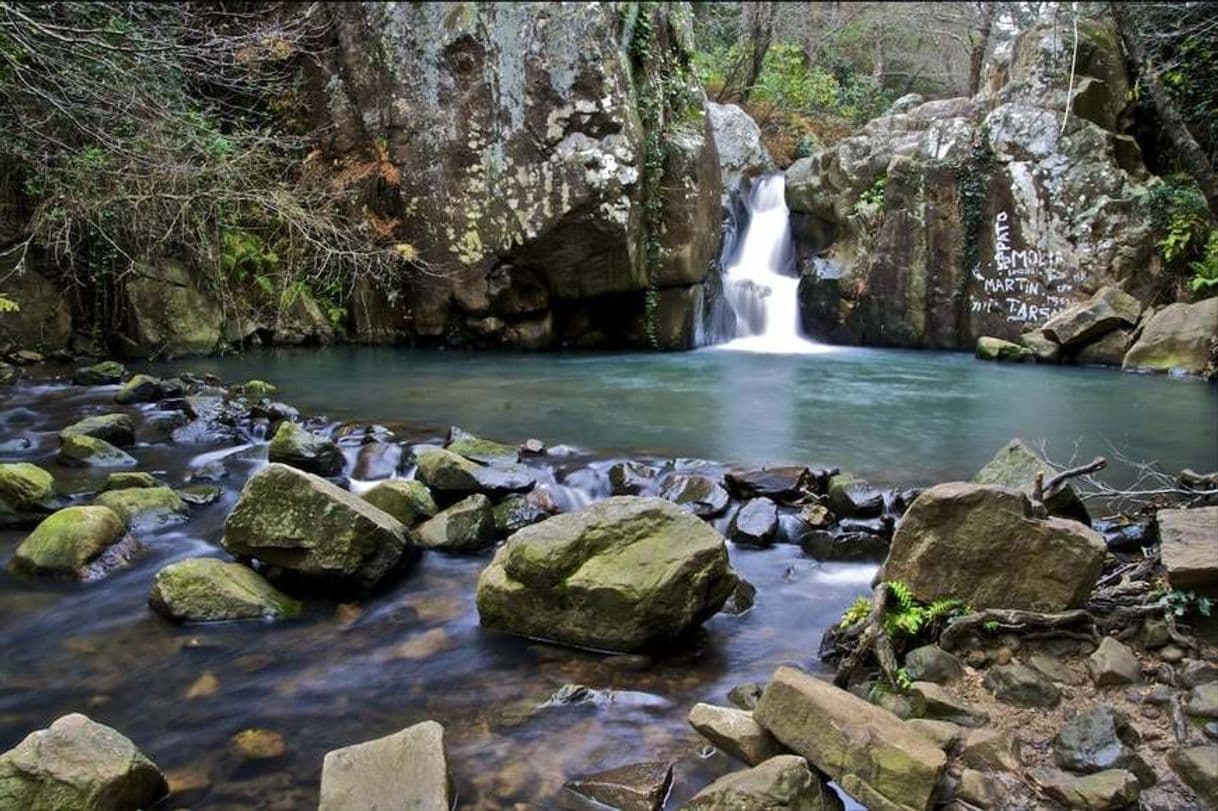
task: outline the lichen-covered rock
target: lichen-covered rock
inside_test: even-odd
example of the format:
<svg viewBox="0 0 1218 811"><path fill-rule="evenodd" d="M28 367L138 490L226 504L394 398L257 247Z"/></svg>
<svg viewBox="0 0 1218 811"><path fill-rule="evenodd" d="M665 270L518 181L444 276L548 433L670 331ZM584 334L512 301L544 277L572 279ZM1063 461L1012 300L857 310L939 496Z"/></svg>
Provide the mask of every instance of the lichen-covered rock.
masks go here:
<svg viewBox="0 0 1218 811"><path fill-rule="evenodd" d="M94 503L110 508L129 528L146 528L185 520L188 512L188 506L173 489L162 486L145 487L139 486L124 489L108 490L97 496Z"/></svg>
<svg viewBox="0 0 1218 811"><path fill-rule="evenodd" d="M277 590L259 574L246 566L213 558L189 558L168 565L157 573L149 599L150 606L165 618L181 622L205 622L259 619L274 619L294 617L300 613L301 603Z"/></svg>
<svg viewBox="0 0 1218 811"><path fill-rule="evenodd" d="M167 260L154 265L140 264L126 280L123 288L127 327L125 351L133 357L174 357L212 353L220 346L225 312L218 295L204 276L178 261Z"/></svg>
<svg viewBox="0 0 1218 811"><path fill-rule="evenodd" d="M1187 509L1160 510L1156 515L1162 560L1168 581L1174 588L1199 591L1218 596L1218 557L1215 553L1214 538L1218 536L1218 506Z"/></svg>
<svg viewBox="0 0 1218 811"><path fill-rule="evenodd" d="M160 399L163 395L162 381L147 374L137 374L124 383L114 397L115 402L121 405L150 402Z"/></svg>
<svg viewBox="0 0 1218 811"><path fill-rule="evenodd" d="M1019 490L1030 496L1034 491L1035 478L1039 473L1045 483L1057 472L1042 457L1024 443L1021 439L1015 438L997 452L993 458L976 474L972 481L981 484L1001 486ZM1045 505L1050 514L1073 519L1085 523L1090 523L1090 518L1085 506L1072 485L1068 482L1045 501Z"/></svg>
<svg viewBox="0 0 1218 811"><path fill-rule="evenodd" d="M125 562L133 550L133 544L128 537L125 523L110 509L103 506L74 506L59 510L43 520L15 551L11 563L13 569L21 573L90 579L101 575Z"/></svg>
<svg viewBox="0 0 1218 811"><path fill-rule="evenodd" d="M944 752L893 714L805 672L784 665L775 672L753 712L756 720L786 747L835 780L842 789L867 807L929 810L934 802L937 786L947 762Z"/></svg>
<svg viewBox="0 0 1218 811"><path fill-rule="evenodd" d="M364 500L394 517L405 526L412 527L422 521L435 515L438 509L430 492L422 482L414 480L395 479L382 482L363 494Z"/></svg>
<svg viewBox="0 0 1218 811"><path fill-rule="evenodd" d="M518 495L509 495L495 505L493 510L495 530L500 536L507 536L525 527L539 522L549 517L553 513L531 499L532 494L526 496Z"/></svg>
<svg viewBox="0 0 1218 811"><path fill-rule="evenodd" d="M76 369L73 376L73 382L78 385L90 386L116 384L121 382L126 373L126 368L123 364L116 361L103 361L96 364Z"/></svg>
<svg viewBox="0 0 1218 811"><path fill-rule="evenodd" d="M300 578L343 587L371 588L404 563L412 563L419 555L418 549L408 540L406 528L395 518L319 477L285 465L272 464L249 479L226 522L221 545L233 556L256 558Z"/></svg>
<svg viewBox="0 0 1218 811"><path fill-rule="evenodd" d="M444 727L433 721L425 721L390 735L327 752L323 761L318 811L366 811L373 809L409 809L413 811L450 811L456 798L449 772Z"/></svg>
<svg viewBox="0 0 1218 811"><path fill-rule="evenodd" d="M630 652L683 635L720 610L738 581L729 564L725 542L717 532L679 507L659 499L625 496L607 499L574 512L559 515L516 532L500 549L478 580L477 605L483 626L592 649Z"/></svg>
<svg viewBox="0 0 1218 811"><path fill-rule="evenodd" d="M681 807L682 811L840 811L842 804L835 792L810 770L804 758L790 754L775 756L752 768L727 774L704 788Z"/></svg>
<svg viewBox="0 0 1218 811"><path fill-rule="evenodd" d="M329 477L341 474L345 465L345 459L340 449L332 440L312 433L296 423L284 420L277 430L268 447L268 458L271 462L285 464L317 475Z"/></svg>
<svg viewBox="0 0 1218 811"><path fill-rule="evenodd" d="M49 508L55 496L54 478L51 474L36 465L29 463L0 464L0 517L12 517L24 514L34 514L45 513Z"/></svg>
<svg viewBox="0 0 1218 811"><path fill-rule="evenodd" d="M478 551L494 544L495 538L495 521L490 500L483 494L473 494L440 512L422 523L414 531L414 536L420 545L430 549L454 552L467 552Z"/></svg>
<svg viewBox="0 0 1218 811"><path fill-rule="evenodd" d="M756 122L737 105L708 102L706 107L719 159L724 191L739 187L742 179L749 178L774 170L775 164L761 139L761 132Z"/></svg>
<svg viewBox="0 0 1218 811"><path fill-rule="evenodd" d="M1137 299L1113 286L1105 286L1094 294L1088 301L1063 310L1044 323L1041 328L1044 335L1067 351L1078 350L1117 329L1124 327L1130 328L1137 325L1143 307Z"/></svg>
<svg viewBox="0 0 1218 811"><path fill-rule="evenodd" d="M70 435L62 440L57 460L60 464L77 467L128 467L136 465L136 460L119 448L104 440L84 435Z"/></svg>
<svg viewBox="0 0 1218 811"><path fill-rule="evenodd" d="M450 431L450 441L446 444L446 449L471 461L485 465L513 465L520 461L519 447L477 437L454 427Z"/></svg>
<svg viewBox="0 0 1218 811"><path fill-rule="evenodd" d="M536 478L523 466L490 466L478 464L450 451L442 449L430 449L418 454L418 478L434 492L451 498L480 492L492 496L497 496L531 490L536 485Z"/></svg>
<svg viewBox="0 0 1218 811"><path fill-rule="evenodd" d="M726 754L753 766L784 752L783 747L764 729L754 719L751 712L745 710L699 703L692 708L688 717L690 725L717 748Z"/></svg>
<svg viewBox="0 0 1218 811"><path fill-rule="evenodd" d="M1111 811L1132 807L1137 803L1141 788L1135 775L1125 770L1108 770L1084 776L1076 776L1048 768L1036 768L1029 771L1029 776L1048 797L1061 803L1068 809L1080 809L1084 811Z"/></svg>
<svg viewBox="0 0 1218 811"><path fill-rule="evenodd" d="M47 729L33 732L12 749L0 756L0 804L15 811L135 811L152 807L169 792L166 780L158 768L128 739L112 728L99 724L80 714L69 714L58 719Z"/></svg>
<svg viewBox="0 0 1218 811"><path fill-rule="evenodd" d="M1126 354L1123 363L1123 369L1134 371L1177 372L1200 374L1208 367L1211 342L1218 337L1218 295L1193 304L1180 303L1172 304L1155 313L1142 328L1136 341Z"/></svg>
<svg viewBox="0 0 1218 811"><path fill-rule="evenodd" d="M978 359L990 361L1013 362L1021 362L1033 359L1034 352L1018 343L988 336L983 336L977 339L975 354Z"/></svg>
<svg viewBox="0 0 1218 811"><path fill-rule="evenodd" d="M905 582L918 599L927 602L948 598L959 598L975 608L1013 608L1052 612L1081 605L1088 597L1101 572L1106 551L1102 536L1080 523L1066 519L1037 517L1027 496L1015 489L953 481L926 490L914 501L894 535L884 567L885 579Z"/></svg>
<svg viewBox="0 0 1218 811"><path fill-rule="evenodd" d="M658 493L659 497L679 505L700 517L709 518L720 515L727 509L729 498L727 491L714 479L708 476L699 474L671 473L662 480Z"/></svg>
<svg viewBox="0 0 1218 811"><path fill-rule="evenodd" d="M101 488L102 492L135 488L152 488L162 486L160 482L150 473L137 471L117 472L108 474Z"/></svg>
<svg viewBox="0 0 1218 811"><path fill-rule="evenodd" d="M62 441L71 436L88 436L103 440L119 447L134 445L135 438L134 434L135 426L131 416L124 414L116 413L86 417L61 430L59 436Z"/></svg>

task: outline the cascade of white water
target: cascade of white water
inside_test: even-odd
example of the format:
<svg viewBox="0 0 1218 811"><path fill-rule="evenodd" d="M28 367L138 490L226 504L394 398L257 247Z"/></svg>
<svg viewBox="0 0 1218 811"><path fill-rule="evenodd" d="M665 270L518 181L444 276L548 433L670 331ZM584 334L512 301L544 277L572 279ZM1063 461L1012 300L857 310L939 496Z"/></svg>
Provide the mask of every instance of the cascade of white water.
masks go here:
<svg viewBox="0 0 1218 811"><path fill-rule="evenodd" d="M810 341L803 336L800 328L797 296L798 280L793 274L794 261L791 242L788 210L785 203L785 177L781 172L756 180L746 205L750 215L737 258L725 271L723 278L723 295L735 315L735 337L715 348L721 349L773 353L808 353L828 351L828 346Z"/></svg>

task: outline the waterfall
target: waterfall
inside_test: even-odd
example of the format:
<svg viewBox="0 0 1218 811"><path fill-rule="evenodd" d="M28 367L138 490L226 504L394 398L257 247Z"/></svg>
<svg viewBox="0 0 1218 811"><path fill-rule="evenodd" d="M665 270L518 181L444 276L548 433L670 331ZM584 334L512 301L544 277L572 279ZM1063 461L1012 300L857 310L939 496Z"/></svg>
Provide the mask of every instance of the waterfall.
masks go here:
<svg viewBox="0 0 1218 811"><path fill-rule="evenodd" d="M790 354L829 351L828 346L810 341L801 333L797 292L798 284L789 223L789 213L785 203L785 175L779 172L755 180L744 206L747 215L742 234L737 234L726 244L723 258L722 299L734 315L732 330L711 330L713 337L727 342L716 345L717 349Z"/></svg>

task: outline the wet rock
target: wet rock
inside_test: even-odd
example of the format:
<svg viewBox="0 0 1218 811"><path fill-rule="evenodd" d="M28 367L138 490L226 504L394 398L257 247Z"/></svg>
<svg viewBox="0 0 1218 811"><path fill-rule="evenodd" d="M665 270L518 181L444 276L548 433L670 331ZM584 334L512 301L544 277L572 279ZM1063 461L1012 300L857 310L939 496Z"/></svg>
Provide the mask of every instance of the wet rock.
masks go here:
<svg viewBox="0 0 1218 811"><path fill-rule="evenodd" d="M82 435L72 435L62 441L57 460L61 465L77 467L129 467L137 464L135 459L117 447L104 440Z"/></svg>
<svg viewBox="0 0 1218 811"><path fill-rule="evenodd" d="M876 807L901 806L929 810L946 763L946 757L938 747L888 712L801 671L788 667L778 668L753 712L756 720L788 748L837 781L844 791L864 805Z"/></svg>
<svg viewBox="0 0 1218 811"><path fill-rule="evenodd" d="M1110 332L1122 327L1132 327L1137 324L1142 310L1141 302L1112 285L1098 290L1090 300L1062 311L1047 321L1042 327L1043 334L1067 350L1075 350L1095 341Z"/></svg>
<svg viewBox="0 0 1218 811"><path fill-rule="evenodd" d="M519 447L479 438L454 427L450 431L450 435L446 450L483 465L498 466L511 466L519 462Z"/></svg>
<svg viewBox="0 0 1218 811"><path fill-rule="evenodd" d="M1071 775L1049 768L1030 769L1029 775L1047 796L1062 803L1068 808L1089 811L1107 811L1129 807L1136 803L1140 795L1140 787L1136 778L1132 773L1122 770L1110 770L1081 777Z"/></svg>
<svg viewBox="0 0 1218 811"><path fill-rule="evenodd" d="M694 706L688 717L690 725L717 748L729 756L754 766L772 757L783 753L784 749L773 737L754 720L752 713L744 710L699 703Z"/></svg>
<svg viewBox="0 0 1218 811"><path fill-rule="evenodd" d="M1167 578L1170 585L1178 589L1195 589L1218 594L1218 555L1215 555L1214 539L1218 534L1218 505L1184 510L1160 510L1156 516L1161 546L1160 550L1162 562L1167 570Z"/></svg>
<svg viewBox="0 0 1218 811"><path fill-rule="evenodd" d="M413 811L451 811L455 797L451 781L443 727L434 721L425 721L388 736L327 752L323 761L318 811L359 811L407 808Z"/></svg>
<svg viewBox="0 0 1218 811"><path fill-rule="evenodd" d="M222 494L222 490L218 486L197 484L178 488L176 492L182 501L190 505L201 506L217 502Z"/></svg>
<svg viewBox="0 0 1218 811"><path fill-rule="evenodd" d="M1126 354L1122 367L1127 370L1202 374L1209 362L1210 343L1218 334L1218 297L1211 297L1196 303L1173 303L1155 313L1143 326L1136 341Z"/></svg>
<svg viewBox="0 0 1218 811"><path fill-rule="evenodd" d="M115 402L119 404L131 404L156 401L162 397L162 381L147 374L136 374L121 387L114 397Z"/></svg>
<svg viewBox="0 0 1218 811"><path fill-rule="evenodd" d="M963 667L956 657L935 645L926 645L915 649L906 654L904 665L906 672L911 680L945 684L958 680L964 675Z"/></svg>
<svg viewBox="0 0 1218 811"><path fill-rule="evenodd" d="M907 726L921 734L945 752L950 754L956 750L964 738L966 729L957 724L947 721L918 718L913 718L906 722Z"/></svg>
<svg viewBox="0 0 1218 811"><path fill-rule="evenodd" d="M622 811L660 811L667 796L672 782L672 767L669 763L658 761L649 761L621 766L585 776L566 783L566 787L578 794L604 806Z"/></svg>
<svg viewBox="0 0 1218 811"><path fill-rule="evenodd" d="M268 457L271 462L284 464L325 477L331 477L341 475L345 466L345 459L341 451L335 443L329 439L313 434L296 423L284 421L277 430L268 447Z"/></svg>
<svg viewBox="0 0 1218 811"><path fill-rule="evenodd" d="M83 579L97 577L126 562L133 550L134 543L127 537L125 524L112 510L103 506L75 506L61 509L43 520L15 551L10 565L18 573L73 577Z"/></svg>
<svg viewBox="0 0 1218 811"><path fill-rule="evenodd" d="M398 444L381 442L364 443L359 449L351 476L358 480L380 480L389 479L396 474L401 465L402 457L402 449Z"/></svg>
<svg viewBox="0 0 1218 811"><path fill-rule="evenodd" d="M26 515L32 518L45 513L50 509L55 497L54 479L51 474L36 465L29 463L0 464L0 518L16 520Z"/></svg>
<svg viewBox="0 0 1218 811"><path fill-rule="evenodd" d="M1188 715L1201 718L1218 718L1218 682L1211 682L1193 687L1186 696L1183 709Z"/></svg>
<svg viewBox="0 0 1218 811"><path fill-rule="evenodd" d="M884 504L883 495L864 480L858 479L849 474L839 474L829 478L828 493L829 506L839 518L864 518L877 516L882 512Z"/></svg>
<svg viewBox="0 0 1218 811"><path fill-rule="evenodd" d="M157 573L148 603L156 612L169 619L180 622L207 622L258 619L277 619L295 617L301 612L301 603L277 590L259 574L246 566L213 558L189 558L168 565Z"/></svg>
<svg viewBox="0 0 1218 811"><path fill-rule="evenodd" d="M738 685L730 690L727 695L728 700L741 709L750 711L754 709L766 686L765 682L752 682Z"/></svg>
<svg viewBox="0 0 1218 811"><path fill-rule="evenodd" d="M762 497L745 502L732 518L727 536L736 543L758 546L766 546L773 542L778 525L777 507L770 499Z"/></svg>
<svg viewBox="0 0 1218 811"><path fill-rule="evenodd" d="M257 379L252 379L232 387L233 393L243 396L260 400L272 398L278 394L278 387L271 383Z"/></svg>
<svg viewBox="0 0 1218 811"><path fill-rule="evenodd" d="M125 376L127 371L123 364L115 361L104 361L99 363L76 369L73 376L73 381L76 385L89 386L119 384Z"/></svg>
<svg viewBox="0 0 1218 811"><path fill-rule="evenodd" d="M253 728L240 731L231 737L229 743L229 751L238 759L249 762L273 760L282 757L286 751L286 746L282 735L272 730Z"/></svg>
<svg viewBox="0 0 1218 811"><path fill-rule="evenodd" d="M521 453L524 454L536 456L546 453L546 445L542 440L535 438L528 438L521 446Z"/></svg>
<svg viewBox="0 0 1218 811"><path fill-rule="evenodd" d="M1093 521L1093 528L1102 534L1109 551L1117 553L1136 554L1157 543L1154 525L1149 521L1116 520Z"/></svg>
<svg viewBox="0 0 1218 811"><path fill-rule="evenodd" d="M593 649L631 652L684 634L720 610L737 583L723 538L710 527L674 505L659 499L626 496L607 499L571 513L561 514L519 531L500 548L477 582L477 604L482 623L486 627Z"/></svg>
<svg viewBox="0 0 1218 811"><path fill-rule="evenodd" d="M1112 637L1105 637L1095 652L1090 655L1087 661L1087 670L1097 687L1135 683L1142 681L1140 662L1130 649Z"/></svg>
<svg viewBox="0 0 1218 811"><path fill-rule="evenodd" d="M175 491L167 487L141 487L113 490L102 493L95 499L95 503L110 508L131 529L143 529L183 521L187 518L188 507Z"/></svg>
<svg viewBox="0 0 1218 811"><path fill-rule="evenodd" d="M1053 612L1080 605L1087 599L1101 572L1106 551L1102 538L1084 525L1067 519L1037 517L1026 494L1003 487L956 482L937 485L925 491L912 505L894 535L885 568L886 579L904 581L917 599L928 603L939 599L958 598L978 609L996 607ZM1022 540L1018 545L1010 542L1015 536Z"/></svg>
<svg viewBox="0 0 1218 811"><path fill-rule="evenodd" d="M1218 759L1213 745L1203 745L1170 750L1167 757L1168 764L1186 785L1190 788L1206 803L1211 807L1218 807Z"/></svg>
<svg viewBox="0 0 1218 811"><path fill-rule="evenodd" d="M778 755L750 769L729 773L698 792L692 799L681 807L682 811L840 811L842 805L837 795L810 770L806 759L793 755Z"/></svg>
<svg viewBox="0 0 1218 811"><path fill-rule="evenodd" d="M800 544L805 554L819 561L881 561L889 552L889 542L883 537L869 533L844 533L818 530L805 534L800 540Z"/></svg>
<svg viewBox="0 0 1218 811"><path fill-rule="evenodd" d="M674 473L668 475L661 484L658 494L660 498L670 501L686 509L701 518L711 518L721 515L728 507L729 499L727 491L708 475Z"/></svg>
<svg viewBox="0 0 1218 811"><path fill-rule="evenodd" d="M756 587L742 577L738 577L736 586L722 608L721 613L735 616L745 613L755 605Z"/></svg>
<svg viewBox="0 0 1218 811"><path fill-rule="evenodd" d="M971 767L988 771L1004 771L1017 773L1022 769L1018 741L1008 732L992 729L974 729L967 733L962 743L959 754L961 762Z"/></svg>
<svg viewBox="0 0 1218 811"><path fill-rule="evenodd" d="M417 458L419 480L426 484L436 495L454 498L480 492L495 498L512 493L528 492L536 485L536 477L522 466L506 468L484 466L444 449L433 448L420 453Z"/></svg>
<svg viewBox="0 0 1218 811"><path fill-rule="evenodd" d="M913 682L909 689L909 697L913 704L915 715L928 719L948 721L962 726L975 727L988 721L988 715L941 686L930 682Z"/></svg>
<svg viewBox="0 0 1218 811"><path fill-rule="evenodd" d="M151 807L168 792L167 782L159 769L128 739L112 728L99 724L80 714L69 714L58 719L47 729L33 732L14 748L0 756L0 799L6 809L36 811L59 809L79 811L130 811Z"/></svg>
<svg viewBox="0 0 1218 811"><path fill-rule="evenodd" d="M791 466L729 472L725 477L726 486L733 496L742 500L760 497L765 497L780 503L793 503L821 491L817 476L808 467Z"/></svg>
<svg viewBox="0 0 1218 811"><path fill-rule="evenodd" d="M135 443L135 424L129 415L116 413L86 417L60 431L59 436L61 440L71 436L87 436L101 439L120 447L129 446Z"/></svg>
<svg viewBox="0 0 1218 811"><path fill-rule="evenodd" d="M1003 447L974 477L973 481L979 484L996 485L1019 490L1030 496L1033 491L1035 479L1039 473L1046 482L1057 472L1043 458L1020 439L1016 438ZM1087 523L1091 521L1086 509L1073 486L1068 483L1047 500L1046 507L1050 514Z"/></svg>
<svg viewBox="0 0 1218 811"><path fill-rule="evenodd" d="M14 366L6 362L0 361L0 386L6 386L11 384L19 377L19 370Z"/></svg>
<svg viewBox="0 0 1218 811"><path fill-rule="evenodd" d="M1088 364L1120 367L1130 343L1132 330L1126 329L1117 329L1082 347L1074 354L1073 361L1078 364Z"/></svg>
<svg viewBox="0 0 1218 811"><path fill-rule="evenodd" d="M809 527L816 530L822 530L827 528L835 522L836 518L830 510L825 506L819 503L815 503L804 506L799 513L799 519Z"/></svg>
<svg viewBox="0 0 1218 811"><path fill-rule="evenodd" d="M1038 671L1020 663L1014 662L1010 664L991 667L987 672L983 682L985 688L994 694L1000 701L1017 706L1052 708L1060 702L1061 692L1055 685Z"/></svg>
<svg viewBox="0 0 1218 811"><path fill-rule="evenodd" d="M438 513L438 509L430 492L421 481L395 479L378 484L362 495L365 501L389 514L409 528Z"/></svg>
<svg viewBox="0 0 1218 811"><path fill-rule="evenodd" d="M401 565L415 562L419 550L408 540L406 528L395 518L319 477L284 465L272 464L250 478L226 523L221 545L233 556L255 558L297 576L343 586L372 587Z"/></svg>
<svg viewBox="0 0 1218 811"><path fill-rule="evenodd" d="M493 508L495 531L502 536L509 535L525 527L543 520L549 517L551 513L534 503L528 496L514 495L508 495Z"/></svg>
<svg viewBox="0 0 1218 811"><path fill-rule="evenodd" d="M473 552L489 547L495 543L495 520L490 500L483 494L474 494L445 509L415 528L414 536L418 543L426 548L452 552Z"/></svg>
<svg viewBox="0 0 1218 811"><path fill-rule="evenodd" d="M1039 328L1020 335L1018 339L1019 344L1029 350L1037 363L1044 363L1053 364L1059 362L1061 354L1061 347L1055 342L1046 337Z"/></svg>
<svg viewBox="0 0 1218 811"><path fill-rule="evenodd" d="M608 472L612 495L639 495L645 492L659 473L658 468L635 461L625 461L614 464Z"/></svg>
<svg viewBox="0 0 1218 811"><path fill-rule="evenodd" d="M988 336L984 336L977 339L975 350L975 356L979 359L988 361L1011 362L1022 362L1032 360L1035 356L1033 351L1018 343Z"/></svg>
<svg viewBox="0 0 1218 811"><path fill-rule="evenodd" d="M160 482L151 474L144 472L116 472L108 474L101 488L103 492L115 490L121 490L135 488L150 488L162 486Z"/></svg>
<svg viewBox="0 0 1218 811"><path fill-rule="evenodd" d="M1149 786L1155 783L1155 773L1138 754L1135 748L1140 741L1137 733L1124 715L1107 707L1097 706L1078 713L1065 724L1053 740L1053 756L1058 767L1085 775L1111 769L1123 769L1136 774L1142 785Z"/></svg>

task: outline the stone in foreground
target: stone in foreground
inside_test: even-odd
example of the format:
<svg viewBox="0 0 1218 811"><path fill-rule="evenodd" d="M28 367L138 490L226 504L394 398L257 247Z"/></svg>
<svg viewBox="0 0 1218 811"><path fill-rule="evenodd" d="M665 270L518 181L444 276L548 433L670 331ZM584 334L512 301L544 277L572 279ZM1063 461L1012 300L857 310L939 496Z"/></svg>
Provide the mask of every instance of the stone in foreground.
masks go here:
<svg viewBox="0 0 1218 811"><path fill-rule="evenodd" d="M1168 753L1168 762L1173 771L1205 802L1212 807L1218 807L1218 747L1209 744L1185 748L1174 749Z"/></svg>
<svg viewBox="0 0 1218 811"><path fill-rule="evenodd" d="M1162 561L1167 570L1167 580L1176 589L1197 590L1218 595L1218 505L1202 508L1162 510L1157 513Z"/></svg>
<svg viewBox="0 0 1218 811"><path fill-rule="evenodd" d="M729 563L725 541L715 530L681 508L661 499L624 496L610 498L574 512L553 517L516 532L500 549L478 580L477 605L483 625L519 635L605 651L633 652L683 635L720 610L738 581Z"/></svg>
<svg viewBox="0 0 1218 811"><path fill-rule="evenodd" d="M419 551L407 538L407 529L393 517L319 477L285 465L271 464L247 481L240 498L226 522L221 545L233 556L255 558L300 577L342 587L371 588L402 564L417 559Z"/></svg>
<svg viewBox="0 0 1218 811"><path fill-rule="evenodd" d="M1089 656L1086 664L1088 672L1097 687L1135 683L1142 680L1141 665L1131 649L1112 637L1103 637L1096 651Z"/></svg>
<svg viewBox="0 0 1218 811"><path fill-rule="evenodd" d="M1080 809L1084 811L1113 811L1134 806L1140 795L1140 787L1136 777L1132 773L1122 770L1109 770L1079 777L1048 768L1035 768L1028 774L1047 796L1061 803L1068 809Z"/></svg>
<svg viewBox="0 0 1218 811"><path fill-rule="evenodd" d="M728 532L729 537L736 543L755 546L766 546L773 542L778 528L778 517L776 505L769 498L759 497L746 502L736 513L731 520Z"/></svg>
<svg viewBox="0 0 1218 811"><path fill-rule="evenodd" d="M1081 605L1087 599L1102 570L1106 549L1102 536L1082 524L1068 519L1036 517L1027 494L1008 488L953 481L927 489L912 504L892 540L884 571L886 580L904 582L921 602L957 597L976 608L1007 608L1054 612Z"/></svg>
<svg viewBox="0 0 1218 811"><path fill-rule="evenodd" d="M454 795L448 765L443 726L433 721L425 721L388 736L328 752L323 761L318 811L367 811L371 809L423 811L451 811Z"/></svg>
<svg viewBox="0 0 1218 811"><path fill-rule="evenodd" d="M29 463L0 464L0 515L34 513L45 512L55 496L54 480L51 474L36 465Z"/></svg>
<svg viewBox="0 0 1218 811"><path fill-rule="evenodd" d="M754 718L783 744L838 782L841 788L865 806L926 811L932 806L938 782L946 764L946 756L936 745L889 712L802 671L786 666L778 668L754 710Z"/></svg>
<svg viewBox="0 0 1218 811"><path fill-rule="evenodd" d="M157 573L149 601L153 610L171 620L182 622L206 622L257 619L273 619L293 617L300 613L302 604L276 589L255 571L241 564L212 558L190 558L170 564Z"/></svg>
<svg viewBox="0 0 1218 811"><path fill-rule="evenodd" d="M71 577L86 579L97 577L126 562L135 545L127 535L124 523L111 509L103 506L75 506L62 509L45 518L16 550L10 565L19 573Z"/></svg>
<svg viewBox="0 0 1218 811"><path fill-rule="evenodd" d="M71 714L59 718L47 729L33 732L14 748L0 756L0 806L9 811L135 811L151 807L168 792L166 780L158 768L127 738L112 728L99 724L80 714Z"/></svg>
<svg viewBox="0 0 1218 811"><path fill-rule="evenodd" d="M593 774L568 782L566 788L599 804L622 811L660 811L668 794L672 780L672 766L668 762L650 761L621 766Z"/></svg>
<svg viewBox="0 0 1218 811"><path fill-rule="evenodd" d="M784 752L783 747L764 729L755 721L751 712L744 710L699 703L692 708L688 718L690 725L717 748L729 756L753 766Z"/></svg>
<svg viewBox="0 0 1218 811"><path fill-rule="evenodd" d="M810 770L804 758L790 754L776 756L750 769L729 773L704 788L682 807L683 811L837 811L843 807L837 795Z"/></svg>
<svg viewBox="0 0 1218 811"><path fill-rule="evenodd" d="M339 476L345 467L345 459L340 449L332 440L313 434L298 424L285 420L277 430L268 447L268 457L271 462L280 463L325 477Z"/></svg>

